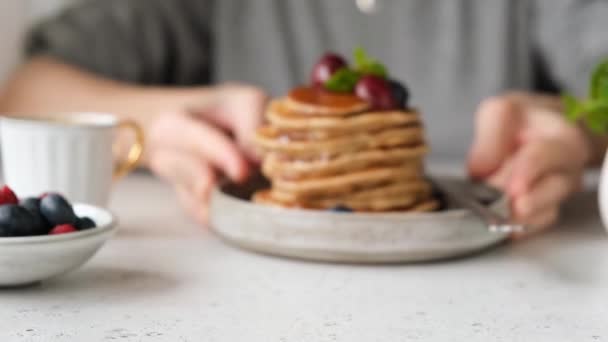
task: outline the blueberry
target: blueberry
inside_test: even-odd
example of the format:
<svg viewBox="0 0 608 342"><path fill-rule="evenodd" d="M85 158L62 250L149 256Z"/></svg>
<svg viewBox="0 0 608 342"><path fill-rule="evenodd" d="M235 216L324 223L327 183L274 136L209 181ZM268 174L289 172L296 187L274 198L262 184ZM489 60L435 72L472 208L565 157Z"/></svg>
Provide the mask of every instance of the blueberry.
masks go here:
<svg viewBox="0 0 608 342"><path fill-rule="evenodd" d="M405 109L409 108L408 107L409 97L409 92L408 88L398 81L394 80L389 80L389 84L391 89L392 95L394 99L399 106Z"/></svg>
<svg viewBox="0 0 608 342"><path fill-rule="evenodd" d="M342 205L338 205L338 206L331 208L330 211L337 212L341 212L346 213L354 211L350 208Z"/></svg>
<svg viewBox="0 0 608 342"><path fill-rule="evenodd" d="M41 221L27 209L18 205L11 204L9 205L4 205L0 206L0 237L5 237L26 236L47 234L46 233L43 228Z"/></svg>
<svg viewBox="0 0 608 342"><path fill-rule="evenodd" d="M91 218L87 217L82 217L77 219L76 228L79 230L86 230L91 229L96 227L96 224Z"/></svg>
<svg viewBox="0 0 608 342"><path fill-rule="evenodd" d="M53 226L56 226L66 224L76 225L77 218L71 205L64 197L58 194L49 194L40 200L40 211L45 219Z"/></svg>
<svg viewBox="0 0 608 342"><path fill-rule="evenodd" d="M39 212L40 210L40 199L35 197L29 197L31 198L26 198L21 201L20 204L23 207L27 209L31 212Z"/></svg>
<svg viewBox="0 0 608 342"><path fill-rule="evenodd" d="M20 205L29 211L35 218L39 222L38 224L40 227L40 235L47 234L52 228L52 226L46 219L42 214L40 210L40 202L41 202L40 198L32 197L30 198L26 198L21 201Z"/></svg>

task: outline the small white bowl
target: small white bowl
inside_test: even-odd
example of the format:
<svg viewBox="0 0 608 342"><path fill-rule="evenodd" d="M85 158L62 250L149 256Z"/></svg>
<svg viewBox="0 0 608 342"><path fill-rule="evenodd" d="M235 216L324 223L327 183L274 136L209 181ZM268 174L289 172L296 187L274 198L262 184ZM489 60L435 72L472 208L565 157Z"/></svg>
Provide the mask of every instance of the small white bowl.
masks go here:
<svg viewBox="0 0 608 342"><path fill-rule="evenodd" d="M96 223L97 227L88 230L66 234L41 236L0 238L0 287L6 287L21 286L35 283L61 275L80 267L93 256L115 231L117 222L113 214L106 210L98 207L82 204L74 204L74 210L79 217L85 216L89 217Z"/></svg>

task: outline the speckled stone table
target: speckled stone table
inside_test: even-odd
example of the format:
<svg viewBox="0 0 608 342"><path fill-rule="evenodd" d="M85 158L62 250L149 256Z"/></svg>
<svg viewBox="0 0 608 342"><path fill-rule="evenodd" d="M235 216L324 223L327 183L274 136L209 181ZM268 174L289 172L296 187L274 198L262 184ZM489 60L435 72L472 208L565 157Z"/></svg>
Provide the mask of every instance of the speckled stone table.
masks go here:
<svg viewBox="0 0 608 342"><path fill-rule="evenodd" d="M148 175L134 175L117 186L112 207L121 219L120 233L84 268L65 277L26 289L0 291L0 341L142 341L309 342L486 341L608 341L608 236L599 223L594 194L589 192L578 196L566 206L562 224L556 230L532 240L502 246L482 254L449 262L391 266L366 266L315 264L252 254L225 245L209 232L191 223L180 210L169 188Z"/></svg>

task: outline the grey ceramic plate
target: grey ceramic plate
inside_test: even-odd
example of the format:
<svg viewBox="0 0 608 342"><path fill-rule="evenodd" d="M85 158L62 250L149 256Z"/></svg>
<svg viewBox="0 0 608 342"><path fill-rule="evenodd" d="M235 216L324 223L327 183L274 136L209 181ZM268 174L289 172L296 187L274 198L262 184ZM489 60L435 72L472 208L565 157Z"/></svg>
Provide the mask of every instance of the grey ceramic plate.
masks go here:
<svg viewBox="0 0 608 342"><path fill-rule="evenodd" d="M427 261L461 256L483 250L506 239L506 234L488 232L483 223L469 211L452 207L435 213L338 213L329 211L286 209L256 204L247 200L254 190L264 185L256 182L239 186L228 184L216 189L212 195L211 212L211 226L217 234L232 244L250 250L267 254L320 261L363 263L389 263ZM496 199L490 205L494 210L506 214L508 205L504 199ZM459 186L469 186L463 182L457 182Z"/></svg>

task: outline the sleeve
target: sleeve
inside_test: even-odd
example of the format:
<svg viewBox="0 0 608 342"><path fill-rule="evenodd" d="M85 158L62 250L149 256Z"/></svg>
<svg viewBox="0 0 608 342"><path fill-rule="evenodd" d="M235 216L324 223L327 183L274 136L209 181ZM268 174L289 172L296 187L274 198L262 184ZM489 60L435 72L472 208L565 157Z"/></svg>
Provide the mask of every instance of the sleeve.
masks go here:
<svg viewBox="0 0 608 342"><path fill-rule="evenodd" d="M209 0L90 0L68 9L59 15L39 24L30 32L26 44L26 55L30 57L40 55L47 55L97 74L118 80L150 85L183 85L202 84L210 82L211 50L211 25L213 5Z"/></svg>
<svg viewBox="0 0 608 342"><path fill-rule="evenodd" d="M608 1L604 0L536 0L534 15L535 41L544 61L552 78L559 83L561 88L579 96L587 95L589 76L594 67L603 59L608 58Z"/></svg>

